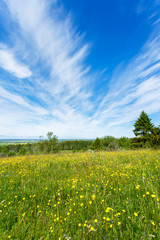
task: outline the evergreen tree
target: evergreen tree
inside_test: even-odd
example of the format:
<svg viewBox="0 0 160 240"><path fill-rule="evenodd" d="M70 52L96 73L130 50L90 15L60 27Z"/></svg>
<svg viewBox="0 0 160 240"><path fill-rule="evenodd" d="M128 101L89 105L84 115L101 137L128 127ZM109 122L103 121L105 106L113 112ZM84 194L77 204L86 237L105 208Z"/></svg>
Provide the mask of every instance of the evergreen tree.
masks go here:
<svg viewBox="0 0 160 240"><path fill-rule="evenodd" d="M159 127L155 127L153 128L151 136L153 148L154 146L155 148L159 146L160 146L160 125Z"/></svg>
<svg viewBox="0 0 160 240"><path fill-rule="evenodd" d="M151 121L151 120L148 116L144 111L142 111L139 117L136 121L134 125L135 129L133 131L136 137L137 138L133 138L131 142L133 148L136 147L151 147L152 143L152 137L151 137L154 126Z"/></svg>
<svg viewBox="0 0 160 240"><path fill-rule="evenodd" d="M140 137L144 137L148 135L149 134L151 134L152 130L154 127L155 126L151 123L151 119L148 117L147 113L146 113L143 111L142 111L139 117L136 121L134 125L135 129L133 131L136 137L138 136Z"/></svg>
<svg viewBox="0 0 160 240"><path fill-rule="evenodd" d="M103 146L100 139L98 138L96 138L96 139L92 144L90 148L93 150L102 150L103 148Z"/></svg>

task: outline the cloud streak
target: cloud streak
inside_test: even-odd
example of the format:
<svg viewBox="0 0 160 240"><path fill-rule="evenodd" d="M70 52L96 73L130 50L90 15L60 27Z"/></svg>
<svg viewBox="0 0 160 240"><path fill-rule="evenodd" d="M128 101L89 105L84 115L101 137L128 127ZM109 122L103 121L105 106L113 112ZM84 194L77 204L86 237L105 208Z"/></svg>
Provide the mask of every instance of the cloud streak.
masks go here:
<svg viewBox="0 0 160 240"><path fill-rule="evenodd" d="M32 73L31 72L29 68L23 64L18 61L15 57L12 51L6 48L5 46L1 45L0 46L0 67L4 69L4 70L9 72L19 78L25 78L30 77Z"/></svg>
<svg viewBox="0 0 160 240"><path fill-rule="evenodd" d="M12 37L14 41L14 46L4 45L0 44L0 66L7 74L7 84L3 81L1 72L0 78L2 85L0 88L0 107L1 111L0 130L2 135L22 135L21 132L26 136L35 135L44 135L48 130L55 131L60 138L93 138L97 136L112 135L119 137L123 135L131 135L131 124L143 110L150 114L152 114L160 111L159 97L160 95L160 82L159 78L160 68L160 38L157 25L154 33L147 41L139 53L127 63L121 63L113 72L112 76L109 80L109 83L103 79L107 71L102 74L98 73L94 74L91 67L87 62L87 57L90 50L90 44L85 42L83 35L77 32L73 25L71 15L67 15L59 1L29 0L5 0L4 2L7 10L10 14L10 20L16 24L16 32ZM15 82L15 88L11 88L13 78L10 79L10 74L23 80ZM100 89L98 97L93 85L98 85ZM98 82L104 82L103 87L99 86ZM28 87L28 91L24 90Z"/></svg>

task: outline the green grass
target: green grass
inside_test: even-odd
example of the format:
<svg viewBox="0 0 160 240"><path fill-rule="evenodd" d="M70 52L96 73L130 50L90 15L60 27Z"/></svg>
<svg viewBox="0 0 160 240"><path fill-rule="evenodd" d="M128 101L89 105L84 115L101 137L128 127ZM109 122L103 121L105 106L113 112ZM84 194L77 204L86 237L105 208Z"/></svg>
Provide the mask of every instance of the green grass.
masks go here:
<svg viewBox="0 0 160 240"><path fill-rule="evenodd" d="M46 239L77 239L81 240L94 239L131 239L135 240L142 239L160 239L160 151L124 151L126 152L72 153L59 154L44 156L16 157L0 159L0 239L16 239L25 240Z"/></svg>
<svg viewBox="0 0 160 240"><path fill-rule="evenodd" d="M17 144L25 144L32 143L36 143L40 140L34 140L36 139L31 140L33 139L29 140L24 140L26 139L22 140L24 139L20 140L12 139L14 140L0 140L0 146L6 146L12 144L16 145Z"/></svg>

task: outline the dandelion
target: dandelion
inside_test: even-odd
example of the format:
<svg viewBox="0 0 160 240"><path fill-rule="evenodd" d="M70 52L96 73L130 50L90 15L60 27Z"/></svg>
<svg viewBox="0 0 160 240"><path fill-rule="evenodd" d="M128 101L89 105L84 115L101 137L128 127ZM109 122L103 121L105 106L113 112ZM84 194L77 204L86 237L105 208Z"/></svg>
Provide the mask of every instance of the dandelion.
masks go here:
<svg viewBox="0 0 160 240"><path fill-rule="evenodd" d="M154 194L152 194L151 197L154 198L157 196Z"/></svg>
<svg viewBox="0 0 160 240"><path fill-rule="evenodd" d="M94 200L96 196L94 194L91 196L92 200Z"/></svg>
<svg viewBox="0 0 160 240"><path fill-rule="evenodd" d="M134 212L134 215L137 216L138 216L138 213Z"/></svg>

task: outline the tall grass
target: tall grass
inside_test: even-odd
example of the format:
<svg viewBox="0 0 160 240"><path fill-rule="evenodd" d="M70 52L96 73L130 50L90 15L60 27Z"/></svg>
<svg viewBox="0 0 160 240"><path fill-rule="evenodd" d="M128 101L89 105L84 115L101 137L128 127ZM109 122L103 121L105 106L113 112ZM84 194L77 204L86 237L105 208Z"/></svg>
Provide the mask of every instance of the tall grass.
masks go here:
<svg viewBox="0 0 160 240"><path fill-rule="evenodd" d="M160 239L160 151L127 151L123 152L111 152L62 154L21 157L16 157L0 159L0 239L40 240L45 239L79 239L83 240L102 239Z"/></svg>

